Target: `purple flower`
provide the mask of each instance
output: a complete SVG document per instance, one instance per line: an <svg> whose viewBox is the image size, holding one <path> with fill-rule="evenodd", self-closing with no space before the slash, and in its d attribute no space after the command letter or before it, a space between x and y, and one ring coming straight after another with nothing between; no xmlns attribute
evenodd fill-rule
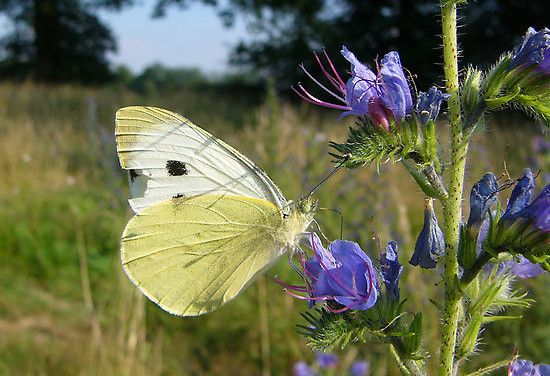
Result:
<svg viewBox="0 0 550 376"><path fill-rule="evenodd" d="M535 152L540 153L549 153L550 151L550 141L548 141L545 137L538 135L534 137L533 142L533 148Z"/></svg>
<svg viewBox="0 0 550 376"><path fill-rule="evenodd" d="M336 354L319 352L316 355L316 361L318 365L321 369L327 369L334 368L338 362L338 358Z"/></svg>
<svg viewBox="0 0 550 376"><path fill-rule="evenodd" d="M390 300L399 301L399 291L398 284L399 278L403 270L403 266L399 263L397 254L398 248L396 241L390 241L386 247L386 252L381 256L380 263L381 263L380 274L382 280L386 286L386 294Z"/></svg>
<svg viewBox="0 0 550 376"><path fill-rule="evenodd" d="M550 30L546 28L537 32L534 28L529 28L520 45L516 47L513 54L513 58L508 67L508 71L521 66L528 67L535 65L534 69L536 73L544 72L545 73L550 73Z"/></svg>
<svg viewBox="0 0 550 376"><path fill-rule="evenodd" d="M510 363L508 372L508 376L550 376L550 366L546 364L542 364L534 365L533 362L526 360L516 359Z"/></svg>
<svg viewBox="0 0 550 376"><path fill-rule="evenodd" d="M524 171L524 175L516 185L513 190L509 199L506 211L501 218L502 221L508 218L512 218L520 211L527 206L532 196L535 186L534 177L530 169L526 168Z"/></svg>
<svg viewBox="0 0 550 376"><path fill-rule="evenodd" d="M289 285L277 280L276 281L287 288L288 293L298 298L308 300L313 304L317 301L335 301L344 307L339 309L327 306L331 312L342 312L348 310L367 310L375 305L378 295L378 286L377 275L371 260L361 249L358 244L348 241L337 240L329 244L328 250L324 248L318 236L313 233L309 239L311 248L314 252L314 256L305 261L303 254L299 253L300 260L306 285L302 286ZM306 293L308 296L300 296L293 292Z"/></svg>
<svg viewBox="0 0 550 376"><path fill-rule="evenodd" d="M513 275L523 279L535 277L543 273L544 271L540 265L531 262L522 255L519 255L518 260L512 259L499 264L499 268L509 269L510 273Z"/></svg>
<svg viewBox="0 0 550 376"><path fill-rule="evenodd" d="M498 185L496 177L494 174L489 172L482 177L482 179L475 183L471 189L470 200L470 212L468 220L468 226L472 228L478 229L487 215L490 208L496 201L498 192Z"/></svg>
<svg viewBox="0 0 550 376"><path fill-rule="evenodd" d="M435 268L439 259L443 255L445 248L445 242L443 234L439 226L433 207L433 199L427 199L425 203L424 220L424 225L417 239L415 246L415 250L409 262L412 265L428 269L429 268Z"/></svg>
<svg viewBox="0 0 550 376"><path fill-rule="evenodd" d="M524 376L533 375L534 370L534 366L533 362L527 360L523 360L517 359L510 363L508 372L508 376Z"/></svg>
<svg viewBox="0 0 550 376"><path fill-rule="evenodd" d="M416 109L417 115L423 125L427 125L431 121L435 121L439 113L441 104L443 100L447 100L450 96L450 94L445 94L440 91L436 86L432 86L428 93L420 92L418 98Z"/></svg>
<svg viewBox="0 0 550 376"><path fill-rule="evenodd" d="M363 360L358 360L360 361L355 361L350 367L349 372L350 376L366 376L369 370L369 364L367 361Z"/></svg>
<svg viewBox="0 0 550 376"><path fill-rule="evenodd" d="M517 222L518 219L529 222L532 228L546 233L550 232L550 183L541 192L529 205L525 200L521 200L520 204L516 204L517 200L511 203L514 205L514 212L501 220L508 223L512 221Z"/></svg>
<svg viewBox="0 0 550 376"><path fill-rule="evenodd" d="M535 376L550 376L550 365L542 363L535 366Z"/></svg>
<svg viewBox="0 0 550 376"><path fill-rule="evenodd" d="M391 129L389 124L405 118L413 109L412 95L403 71L398 53L393 51L385 55L381 62L376 74L357 59L344 45L341 53L351 64L351 77L345 84L325 52L325 56L330 69L325 68L316 54L316 58L326 77L336 91L333 91L322 84L308 73L302 65L302 68L311 79L332 96L343 104L336 104L320 100L312 95L300 84L298 86L301 91L295 90L302 98L310 102L321 106L343 110L341 117L349 115L366 116L375 124L387 130Z"/></svg>
<svg viewBox="0 0 550 376"><path fill-rule="evenodd" d="M315 373L311 367L305 362L304 361L300 361L300 362L295 363L293 367L293 372L294 376L313 376L316 374Z"/></svg>

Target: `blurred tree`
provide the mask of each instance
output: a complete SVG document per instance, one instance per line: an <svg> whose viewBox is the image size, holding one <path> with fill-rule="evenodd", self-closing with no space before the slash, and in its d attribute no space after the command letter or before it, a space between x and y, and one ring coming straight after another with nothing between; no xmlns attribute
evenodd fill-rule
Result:
<svg viewBox="0 0 550 376"><path fill-rule="evenodd" d="M131 89L144 94L153 94L162 91L174 92L186 88L205 85L208 81L198 68L169 68L159 64L153 64L145 69L142 73L133 79L129 85Z"/></svg>
<svg viewBox="0 0 550 376"><path fill-rule="evenodd" d="M228 0L221 2L214 0L157 0L154 14L161 17L170 6L186 7L194 1L216 6L225 25L231 25L239 14L246 19L253 38L249 41L242 41L234 48L231 59L232 63L263 76L273 76L279 88L285 88L305 77L296 64L301 62L315 74L316 63L311 52L324 47L330 55L340 72L345 72L350 66L339 54L343 43L361 60L373 66L376 57L380 58L390 50L399 50L404 67L417 76L418 90L426 90L431 83L441 83L440 70L436 65L441 62L439 11L439 1L432 0ZM460 10L460 15L465 24L461 40L464 53L472 63L485 66L495 61L502 52L509 49L520 40L530 25L538 29L547 26L550 1L496 0L482 0L463 6Z"/></svg>
<svg viewBox="0 0 550 376"><path fill-rule="evenodd" d="M115 51L116 45L110 30L105 27L93 12L100 8L120 9L125 5L131 5L135 0L92 0L86 1L64 0L0 0L0 13L4 13L11 21L13 30L0 39L0 78L24 78L31 77L37 80L46 82L75 81L86 83L98 83L110 80L111 76L105 54L110 51Z"/></svg>

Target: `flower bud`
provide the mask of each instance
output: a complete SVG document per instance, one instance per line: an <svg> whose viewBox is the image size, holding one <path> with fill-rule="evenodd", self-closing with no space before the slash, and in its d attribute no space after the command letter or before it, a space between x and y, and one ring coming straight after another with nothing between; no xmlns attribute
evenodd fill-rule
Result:
<svg viewBox="0 0 550 376"><path fill-rule="evenodd" d="M414 252L409 263L415 266L419 265L423 268L435 268L437 262L444 253L445 247L445 242L443 234L438 224L438 221L433 208L433 199L430 198L425 200L424 222L424 226L417 239Z"/></svg>
<svg viewBox="0 0 550 376"><path fill-rule="evenodd" d="M482 179L475 183L471 189L470 200L470 212L467 225L476 232L479 228L486 217L489 210L496 200L498 192L498 185L496 177L494 174L489 172L482 177Z"/></svg>
<svg viewBox="0 0 550 376"><path fill-rule="evenodd" d="M380 261L381 265L380 272L381 278L386 287L386 293L389 300L399 301L399 289L398 284L399 278L403 270L403 266L399 263L397 254L398 246L395 241L390 241L386 247L386 252L381 257Z"/></svg>

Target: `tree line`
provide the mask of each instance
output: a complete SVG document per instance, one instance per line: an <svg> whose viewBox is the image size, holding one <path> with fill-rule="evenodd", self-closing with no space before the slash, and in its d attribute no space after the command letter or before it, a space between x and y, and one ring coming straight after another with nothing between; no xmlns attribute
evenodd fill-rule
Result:
<svg viewBox="0 0 550 376"><path fill-rule="evenodd" d="M432 65L434 61L441 61L440 32L438 0L342 0L337 2L328 0L229 0L221 3L216 0L156 0L151 10L151 17L161 17L169 10L186 8L194 2L214 6L226 27L231 27L237 15L245 15L249 23L250 37L234 44L230 57L231 64L245 72L249 78L262 82L269 77L277 88L284 90L294 83L304 79L304 75L297 66L300 61L315 74L316 64L312 50L326 49L337 69L344 73L349 68L347 62L338 56L344 44L362 60L373 65L378 54L382 55L391 50L398 50L404 64L423 91L430 82L441 82L439 67ZM110 30L96 14L101 8L120 12L136 4L137 0L0 0L0 12L11 21L11 28L0 35L0 79L32 79L43 82L77 82L87 84L111 83L118 75L108 67L107 53L116 51L116 42ZM550 2L544 0L527 2L522 0L480 0L460 8L460 16L464 24L461 48L476 65L485 66L496 60L500 51L509 49L519 41L529 26L539 29L547 26L547 17L550 12Z"/></svg>

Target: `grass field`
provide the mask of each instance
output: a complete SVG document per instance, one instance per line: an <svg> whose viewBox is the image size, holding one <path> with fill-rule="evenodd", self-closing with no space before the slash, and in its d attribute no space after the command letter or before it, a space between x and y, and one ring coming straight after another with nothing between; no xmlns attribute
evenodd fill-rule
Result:
<svg viewBox="0 0 550 376"><path fill-rule="evenodd" d="M181 113L255 160L292 200L305 194L331 170L327 141L342 141L353 119L336 121L337 114L282 104L272 99L258 108L190 91L152 98L138 96L122 88L100 89L2 84L0 88L0 323L0 375L289 375L296 361L314 359L294 326L303 322L298 313L307 310L307 305L283 293L280 286L262 277L241 296L217 312L198 318L172 317L145 299L124 275L119 260L120 233L130 216L126 179L118 165L113 136L115 110L126 105L155 105ZM343 238L359 242L372 258L378 257L369 222L371 217L382 244L394 239L400 243L400 262L406 266L401 281L401 294L408 299L408 309L424 311L424 329L428 335L427 350L438 351L438 322L436 309L427 299L442 301L435 286L441 280L437 272L414 269L407 264L422 224L423 196L400 164L382 166L380 175L370 166L352 171L340 171L315 193L322 207L339 210L344 217ZM520 177L524 167L549 168L549 154L533 152L539 130L516 117L504 116L490 120L487 132L476 134L469 163L467 189L488 170L502 174L504 157L511 176ZM472 360L469 370L511 354L516 343L521 354L534 361L550 363L550 326L545 315L550 307L547 274L536 279L518 282L538 301L522 321L497 324L487 330L482 348L484 361ZM336 374L343 374L354 359L367 359L371 365L371 375L394 375L399 374L385 346L360 344L342 352ZM340 215L324 209L315 217L330 240L341 236ZM299 281L284 259L269 273L287 281ZM442 153L446 152L446 127L441 125Z"/></svg>

